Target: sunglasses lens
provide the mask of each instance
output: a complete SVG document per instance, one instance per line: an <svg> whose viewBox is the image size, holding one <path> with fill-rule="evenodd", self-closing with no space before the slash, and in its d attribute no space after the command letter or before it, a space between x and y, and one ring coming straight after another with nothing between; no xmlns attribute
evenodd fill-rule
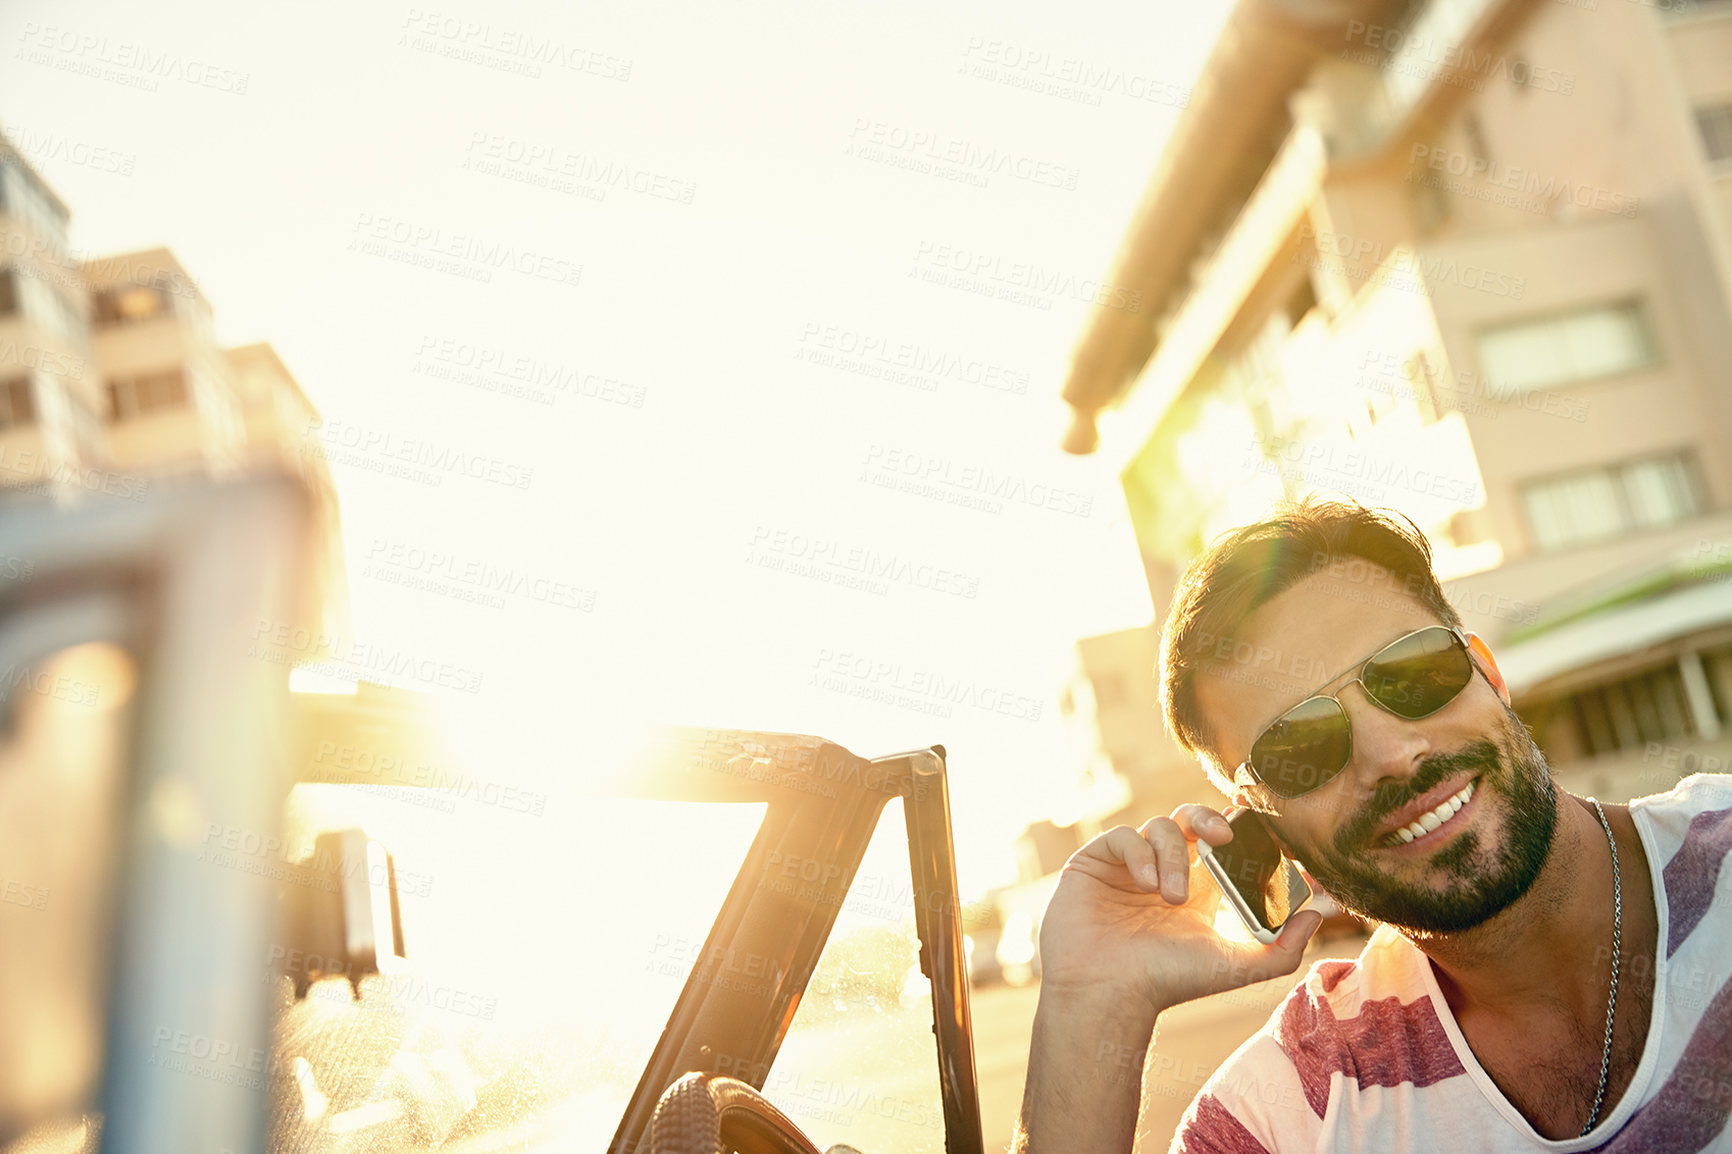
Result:
<svg viewBox="0 0 1732 1154"><path fill-rule="evenodd" d="M1280 718L1261 735L1252 747L1250 762L1259 780L1281 798L1294 798L1317 788L1337 775L1347 763L1350 753L1349 721L1340 706L1331 698L1319 697L1302 702Z"/></svg>
<svg viewBox="0 0 1732 1154"><path fill-rule="evenodd" d="M1378 654L1366 664L1361 680L1368 694L1387 710L1403 718L1414 719L1426 717L1447 705L1467 686L1472 676L1471 660L1457 636L1445 627L1426 629L1399 640Z"/></svg>

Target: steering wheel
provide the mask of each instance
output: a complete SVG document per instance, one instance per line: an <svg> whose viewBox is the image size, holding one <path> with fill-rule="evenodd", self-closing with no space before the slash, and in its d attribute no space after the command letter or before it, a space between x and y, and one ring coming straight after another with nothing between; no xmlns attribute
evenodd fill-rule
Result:
<svg viewBox="0 0 1732 1154"><path fill-rule="evenodd" d="M682 1077L666 1090L656 1105L651 1121L650 1154L722 1154L727 1149L743 1154L821 1154L817 1147L780 1110L751 1085L737 1079L712 1073L693 1072Z"/></svg>

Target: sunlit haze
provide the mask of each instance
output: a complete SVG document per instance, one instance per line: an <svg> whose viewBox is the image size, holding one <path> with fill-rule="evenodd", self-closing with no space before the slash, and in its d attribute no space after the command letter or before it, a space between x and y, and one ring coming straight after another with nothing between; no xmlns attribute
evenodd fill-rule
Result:
<svg viewBox="0 0 1732 1154"><path fill-rule="evenodd" d="M1009 840L1031 819L1067 815L1079 768L1055 705L1070 646L1079 636L1148 622L1150 602L1112 465L1059 452L1066 414L1057 394L1086 308L1227 7L1167 3L1086 6L617 5L303 6L265 11L189 2L168 11L22 2L1 13L0 123L73 210L72 241L84 255L168 246L211 299L223 343L271 341L320 412L342 508L355 636L481 674L464 703L524 729L550 723L552 763L522 771L557 796L590 769L585 742L635 718L821 734L868 756L939 742L949 747L963 886L974 891L1013 876ZM526 589L477 604L405 586L472 568L529 575ZM1087 286L1005 300L922 278L971 267L975 285L1015 293L1018 264ZM484 472L387 476L418 443L485 459ZM1074 100L1032 87L1077 64L1123 76ZM525 73L521 45L548 40L579 68L544 62ZM56 138L103 145L127 164L81 164ZM130 82L79 75L80 64L119 69ZM165 71L115 61L178 57ZM899 685L894 704L853 696ZM476 254L507 247L513 264Z"/></svg>

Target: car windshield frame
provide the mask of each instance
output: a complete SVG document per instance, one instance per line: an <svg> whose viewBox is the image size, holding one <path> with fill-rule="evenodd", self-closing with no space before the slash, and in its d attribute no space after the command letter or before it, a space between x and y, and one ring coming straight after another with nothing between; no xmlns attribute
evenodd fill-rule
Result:
<svg viewBox="0 0 1732 1154"><path fill-rule="evenodd" d="M868 760L822 738L731 730L673 729L647 760L636 782L651 794L681 800L766 802L764 818L608 1146L608 1154L637 1154L648 1140L651 1117L665 1090L688 1072L717 1070L719 1056L728 1056L726 1073L761 1091L885 807L893 797L903 801L921 971L929 978L947 1154L984 1154L984 1148L944 748L940 745ZM741 950L766 957L766 981L748 984L716 981L726 958ZM796 858L818 877L810 886L778 887L765 884L771 869Z"/></svg>

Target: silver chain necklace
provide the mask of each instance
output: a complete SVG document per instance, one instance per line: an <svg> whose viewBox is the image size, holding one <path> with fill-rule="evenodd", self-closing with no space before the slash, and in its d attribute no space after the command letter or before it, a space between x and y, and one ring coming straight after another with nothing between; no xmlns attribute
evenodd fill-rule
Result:
<svg viewBox="0 0 1732 1154"><path fill-rule="evenodd" d="M1581 1136L1587 1135L1594 1127L1598 1119L1607 1086L1612 1045L1619 976L1621 943L1621 878L1616 843L1601 804L1594 798L1589 798L1608 839L1614 874L1614 936L1611 962L1612 970L1599 1082L1590 1116Z"/></svg>

